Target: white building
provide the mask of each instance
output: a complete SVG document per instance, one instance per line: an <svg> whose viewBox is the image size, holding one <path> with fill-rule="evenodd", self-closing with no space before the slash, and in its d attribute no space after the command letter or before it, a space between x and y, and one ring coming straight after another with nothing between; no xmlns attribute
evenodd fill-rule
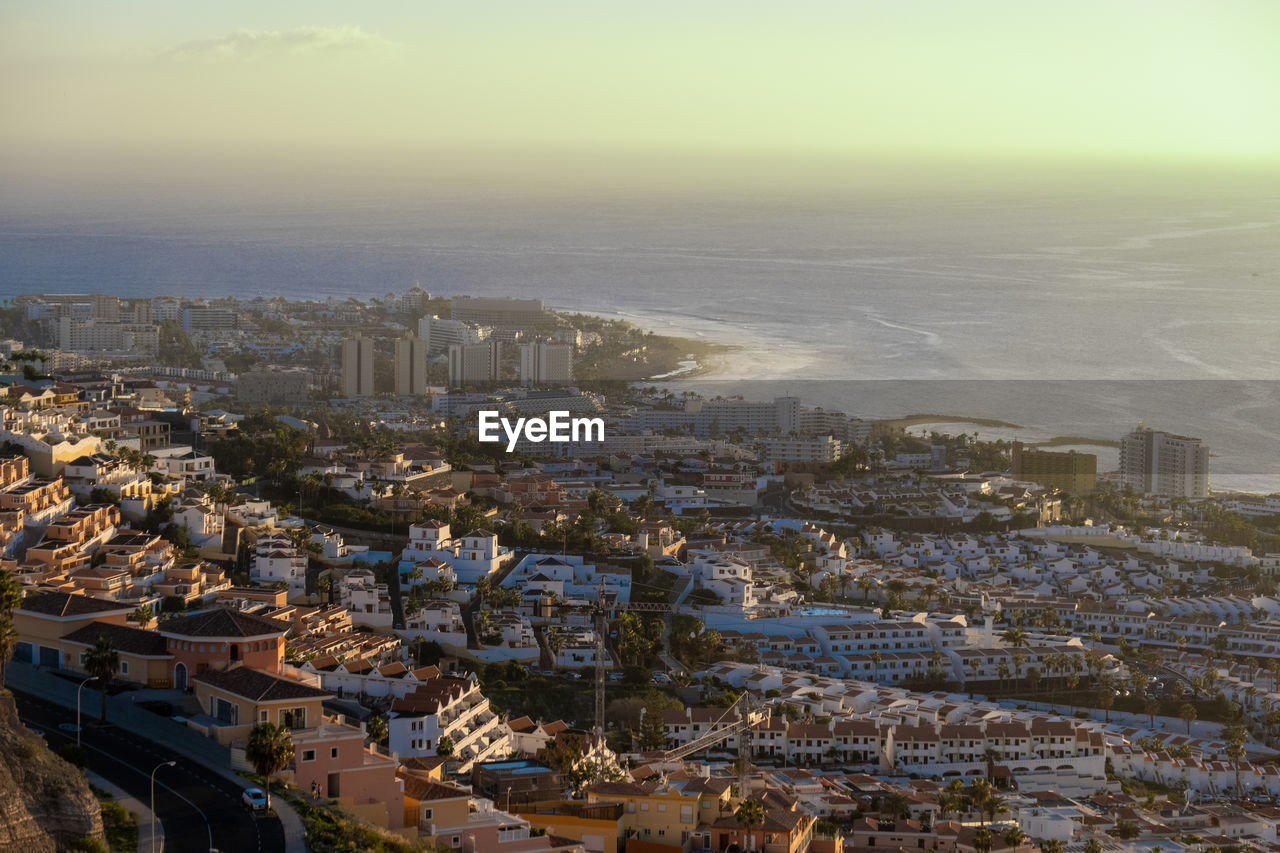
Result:
<svg viewBox="0 0 1280 853"><path fill-rule="evenodd" d="M410 544L402 552L399 567L402 576L419 564L434 559L449 563L458 583L473 584L481 577L493 575L515 557L509 549L498 545L496 533L483 529L477 529L461 537L452 537L448 523L432 520L410 526Z"/></svg>
<svg viewBox="0 0 1280 853"><path fill-rule="evenodd" d="M573 379L573 347L568 344L551 343L540 341L520 345L520 379L522 385L549 385L570 383Z"/></svg>
<svg viewBox="0 0 1280 853"><path fill-rule="evenodd" d="M418 323L418 338L424 342L430 353L446 352L451 346L477 343L482 340L483 334L480 329L467 323L451 319L442 319L438 316L422 317Z"/></svg>
<svg viewBox="0 0 1280 853"><path fill-rule="evenodd" d="M459 763L459 772L467 773L475 761L485 761L509 755L511 750L511 731L489 706L489 700L481 694L477 680L472 679L441 676L419 685L411 692L393 701L388 722L390 750L400 756L427 756L436 754L442 738L448 737L453 746L452 758Z"/></svg>
<svg viewBox="0 0 1280 853"><path fill-rule="evenodd" d="M280 533L265 536L257 541L251 563L250 576L253 581L268 584L286 582L292 590L300 592L304 589L308 559L306 553L299 551L287 534Z"/></svg>
<svg viewBox="0 0 1280 853"><path fill-rule="evenodd" d="M1151 430L1140 425L1121 440L1120 453L1120 474L1122 483L1143 494L1153 494L1194 499L1208 498L1209 485L1209 449L1200 439Z"/></svg>

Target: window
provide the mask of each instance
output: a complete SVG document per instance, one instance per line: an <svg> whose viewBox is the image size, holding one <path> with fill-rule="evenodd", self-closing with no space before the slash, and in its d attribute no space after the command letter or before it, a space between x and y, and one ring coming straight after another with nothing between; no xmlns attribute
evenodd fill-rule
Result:
<svg viewBox="0 0 1280 853"><path fill-rule="evenodd" d="M430 822L433 818L433 812L432 808L425 808L423 811L423 819Z"/></svg>
<svg viewBox="0 0 1280 853"><path fill-rule="evenodd" d="M269 713L267 709L263 709L259 711L259 721L264 723L269 721Z"/></svg>
<svg viewBox="0 0 1280 853"><path fill-rule="evenodd" d="M288 709L281 709L279 713L279 724L283 727L293 729L306 727L306 709L303 707Z"/></svg>
<svg viewBox="0 0 1280 853"><path fill-rule="evenodd" d="M452 836L452 847L456 848L460 847L460 836Z"/></svg>
<svg viewBox="0 0 1280 853"><path fill-rule="evenodd" d="M310 762L316 760L316 753L314 749L309 749L302 752L302 761L306 762Z"/></svg>
<svg viewBox="0 0 1280 853"><path fill-rule="evenodd" d="M129 670L129 663L126 661L120 661L120 670L121 674L128 674Z"/></svg>
<svg viewBox="0 0 1280 853"><path fill-rule="evenodd" d="M339 750L336 746L330 749L331 755L331 759L337 759L338 757Z"/></svg>

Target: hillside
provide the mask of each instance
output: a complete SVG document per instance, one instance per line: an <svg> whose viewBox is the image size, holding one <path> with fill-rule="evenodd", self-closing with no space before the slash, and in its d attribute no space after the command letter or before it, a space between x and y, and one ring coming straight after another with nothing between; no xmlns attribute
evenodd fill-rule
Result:
<svg viewBox="0 0 1280 853"><path fill-rule="evenodd" d="M0 689L0 850L21 850L25 853L52 853L66 848L86 836L104 838L99 804L80 771L51 752L42 741L20 723L12 694Z"/></svg>

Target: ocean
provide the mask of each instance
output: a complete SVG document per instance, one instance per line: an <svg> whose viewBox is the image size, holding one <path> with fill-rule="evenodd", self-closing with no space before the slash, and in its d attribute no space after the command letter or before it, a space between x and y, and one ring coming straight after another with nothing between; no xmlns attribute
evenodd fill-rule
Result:
<svg viewBox="0 0 1280 853"><path fill-rule="evenodd" d="M1273 382L1280 373L1280 195L1246 181L1220 186L1204 183L1075 187L890 191L546 193L511 191L275 196L168 197L162 186L135 187L120 197L23 197L0 202L0 299L23 293L104 291L127 296L166 294L189 297L274 295L337 299L378 296L420 283L434 294L541 296L550 307L622 317L658 332L687 335L737 346L710 377L671 383L680 388L766 399L783 393L871 418L921 412L1001 418L1019 424L1030 440L1063 434L1115 439L1137 424L1205 438L1213 450L1213 487L1280 492L1280 405Z"/></svg>

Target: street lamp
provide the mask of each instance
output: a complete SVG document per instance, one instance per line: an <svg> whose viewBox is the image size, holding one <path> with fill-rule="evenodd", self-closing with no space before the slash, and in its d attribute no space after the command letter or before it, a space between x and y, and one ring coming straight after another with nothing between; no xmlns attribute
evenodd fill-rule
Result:
<svg viewBox="0 0 1280 853"><path fill-rule="evenodd" d="M89 676L80 683L77 688L76 723L77 747L81 747L81 691L84 686L91 681L97 680L97 676Z"/></svg>
<svg viewBox="0 0 1280 853"><path fill-rule="evenodd" d="M172 760L159 763L152 771L150 777L150 804L152 820L151 833L151 852L155 853L156 849L156 827L157 823L155 807L155 774L160 768L165 766L172 767L176 765L176 761Z"/></svg>
<svg viewBox="0 0 1280 853"><path fill-rule="evenodd" d="M508 785L506 789L506 811L510 814L510 797L512 786Z"/></svg>

